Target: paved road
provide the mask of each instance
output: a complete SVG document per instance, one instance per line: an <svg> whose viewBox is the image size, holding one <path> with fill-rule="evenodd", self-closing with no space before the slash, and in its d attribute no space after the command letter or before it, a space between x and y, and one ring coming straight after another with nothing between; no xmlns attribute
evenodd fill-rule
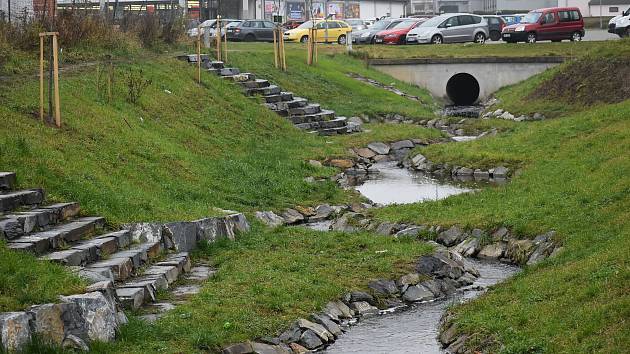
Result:
<svg viewBox="0 0 630 354"><path fill-rule="evenodd" d="M619 38L617 35L609 33L605 30L597 29L586 29L586 34L583 40L586 41L597 41L614 40L618 40ZM502 41L492 42L494 41L488 41L487 43L491 44L495 44L506 43Z"/></svg>

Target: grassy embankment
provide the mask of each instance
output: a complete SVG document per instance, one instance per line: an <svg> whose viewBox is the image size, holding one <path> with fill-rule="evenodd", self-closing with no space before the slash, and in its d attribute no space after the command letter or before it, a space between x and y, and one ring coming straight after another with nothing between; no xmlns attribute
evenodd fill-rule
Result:
<svg viewBox="0 0 630 354"><path fill-rule="evenodd" d="M558 69L502 90L497 94L502 106L515 113L527 113L532 106L546 114L560 116L553 120L515 124L506 132L498 136L467 143L434 145L422 150L429 159L464 165L492 167L504 162L522 168L522 172L507 185L434 203L390 207L375 211L377 219L449 225L456 224L485 227L506 225L525 235L532 236L550 229L556 230L564 249L559 256L534 267L527 267L524 272L477 300L454 309L460 330L474 335L471 344L484 351L512 353L533 352L625 352L629 346L630 284L630 154L630 85L614 79L617 73L630 71L630 42L624 41L594 52L577 62L565 64ZM625 96L598 89L609 85L612 80ZM582 85L591 91L587 101L580 99ZM563 89L567 80L575 80L575 90ZM591 67L576 78L575 70ZM599 67L609 68L608 73L600 71Z"/></svg>
<svg viewBox="0 0 630 354"><path fill-rule="evenodd" d="M38 85L31 77L14 75L0 84L0 170L17 171L19 187L43 186L47 191L49 201L79 201L85 214L105 216L111 226L133 221L188 220L219 213L215 208L249 211L264 209L280 209L297 205L312 205L322 202L338 203L356 200L356 196L340 191L333 182L306 183L303 179L308 176L327 176L336 172L330 168L315 168L306 163L307 159L346 155L348 147L376 140L393 140L412 137L423 138L439 137L439 133L418 127L403 130L394 126L378 128L367 134L328 138L309 135L296 129L284 119L260 106L253 100L245 97L237 86L210 75L204 75L202 85L196 85L194 67L171 58L171 54L159 56L153 52L143 52L117 65L112 101L107 102L104 86L105 77L101 77L101 92L96 91L96 67L76 67L61 76L62 130L46 126L36 120ZM82 283L59 267L39 262L26 254L10 252L0 244L0 311L18 310L34 303L54 301L57 295L81 291ZM356 96L371 104L368 112L386 112L392 107L409 105L407 99L355 82L361 93ZM137 104L128 103L124 77L130 69L143 71L143 76L153 81ZM342 97L330 97L323 105L335 106ZM417 104L415 113L419 116L426 113L426 108ZM327 83L319 81L313 90L323 90ZM306 245L297 255L311 253ZM144 60L146 55L155 56L151 61ZM321 59L333 61L341 58Z"/></svg>

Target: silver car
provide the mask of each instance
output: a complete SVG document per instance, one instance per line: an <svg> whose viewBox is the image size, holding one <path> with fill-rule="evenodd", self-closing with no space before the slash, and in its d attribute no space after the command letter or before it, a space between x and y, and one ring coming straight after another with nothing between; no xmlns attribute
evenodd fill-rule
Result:
<svg viewBox="0 0 630 354"><path fill-rule="evenodd" d="M423 43L430 43L434 44L472 42L480 43L484 43L489 36L489 29L487 21L481 16L465 13L457 13L453 14L445 14L430 19L410 31L407 35L406 40L408 44Z"/></svg>

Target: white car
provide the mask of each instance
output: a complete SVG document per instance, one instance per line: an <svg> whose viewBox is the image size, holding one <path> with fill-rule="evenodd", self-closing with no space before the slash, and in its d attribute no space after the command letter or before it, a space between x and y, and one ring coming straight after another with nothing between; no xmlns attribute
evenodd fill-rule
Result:
<svg viewBox="0 0 630 354"><path fill-rule="evenodd" d="M406 39L407 44L417 44L427 43L436 44L469 42L484 43L489 36L489 28L486 19L481 16L467 13L454 13L441 15L430 19L408 32Z"/></svg>
<svg viewBox="0 0 630 354"><path fill-rule="evenodd" d="M614 17L609 21L609 25L608 32L616 34L622 37L630 37L630 8L624 12L620 15Z"/></svg>
<svg viewBox="0 0 630 354"><path fill-rule="evenodd" d="M216 34L216 29L217 25L216 23L216 19L211 19L205 21L198 26L201 30L201 36L204 36L205 33L208 33L210 37L214 37ZM227 19L221 19L222 34L225 34L225 29L228 24L237 21L241 20ZM198 27L194 27L186 32L191 37L197 37L198 33Z"/></svg>

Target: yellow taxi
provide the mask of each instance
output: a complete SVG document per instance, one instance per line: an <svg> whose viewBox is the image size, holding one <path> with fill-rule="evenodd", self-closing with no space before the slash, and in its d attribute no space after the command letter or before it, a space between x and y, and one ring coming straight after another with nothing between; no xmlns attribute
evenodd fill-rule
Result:
<svg viewBox="0 0 630 354"><path fill-rule="evenodd" d="M344 21L338 20L316 20L312 21L308 21L293 29L284 32L284 41L298 41L304 43L308 42L309 29L313 28L313 23L315 27L315 38L317 42L336 42L340 44L346 44L347 34L352 31L352 27Z"/></svg>

